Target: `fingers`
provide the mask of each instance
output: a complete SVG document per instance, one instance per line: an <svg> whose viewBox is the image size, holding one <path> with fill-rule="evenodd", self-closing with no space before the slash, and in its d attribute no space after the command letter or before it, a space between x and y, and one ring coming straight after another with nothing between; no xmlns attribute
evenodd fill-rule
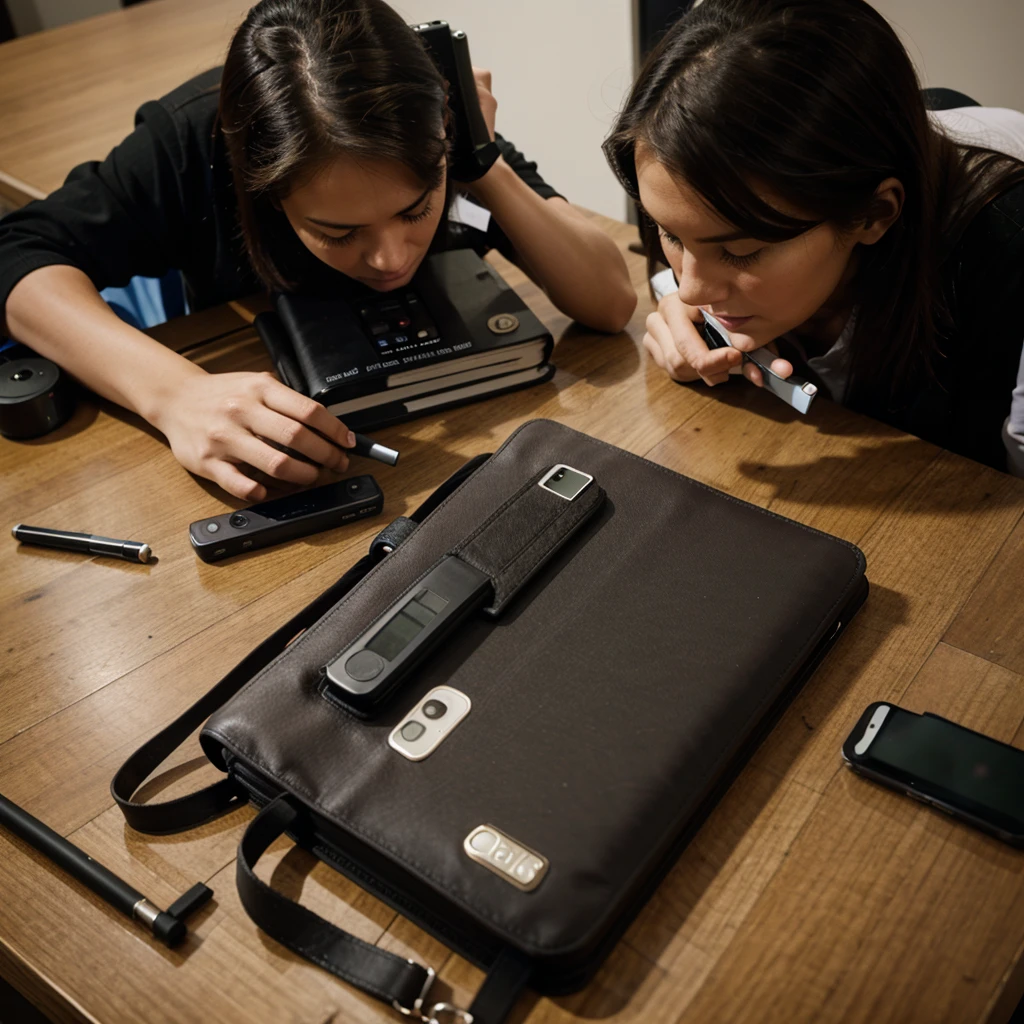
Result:
<svg viewBox="0 0 1024 1024"><path fill-rule="evenodd" d="M296 420L263 406L254 410L251 426L253 433L259 437L286 447L305 456L316 463L341 473L348 469L349 459L343 451L320 434Z"/></svg>
<svg viewBox="0 0 1024 1024"><path fill-rule="evenodd" d="M247 502L262 501L266 496L267 492L265 487L256 481L244 475L235 465L222 460L218 460L209 465L206 475L226 491L235 497Z"/></svg>
<svg viewBox="0 0 1024 1024"><path fill-rule="evenodd" d="M773 374L784 379L790 377L794 370L791 362L778 356L776 347L773 342L756 350L758 362L767 366ZM764 386L764 371L753 361L753 357L744 362L743 373L750 381L758 386Z"/></svg>
<svg viewBox="0 0 1024 1024"><path fill-rule="evenodd" d="M247 464L275 479L304 486L310 486L315 483L318 477L317 467L278 450L251 434L244 434L237 438L232 446L231 457Z"/></svg>
<svg viewBox="0 0 1024 1024"><path fill-rule="evenodd" d="M709 349L686 314L677 297L675 303L667 302L668 297L659 304L659 311L648 316L646 324L647 332L644 341L645 347L659 365L676 380L691 381L700 378L711 386L728 380L729 370L740 363L741 354L731 348Z"/></svg>
<svg viewBox="0 0 1024 1024"><path fill-rule="evenodd" d="M337 445L344 447L352 447L355 443L354 436L342 422L328 412L324 406L280 383L267 374L263 394L263 401L266 407L307 427L318 432ZM290 443L286 440L275 436L275 440L280 440L286 444Z"/></svg>
<svg viewBox="0 0 1024 1024"><path fill-rule="evenodd" d="M472 70L476 83L481 86L489 92L492 92L492 74L490 70L473 66Z"/></svg>

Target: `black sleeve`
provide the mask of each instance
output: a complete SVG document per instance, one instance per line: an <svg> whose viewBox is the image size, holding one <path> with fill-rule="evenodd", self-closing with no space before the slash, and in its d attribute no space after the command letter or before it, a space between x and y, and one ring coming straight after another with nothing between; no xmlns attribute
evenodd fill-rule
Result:
<svg viewBox="0 0 1024 1024"><path fill-rule="evenodd" d="M494 248L514 263L516 256L514 247L493 216L485 232L463 225L453 225L451 232L456 245L473 248L481 257ZM496 132L495 140L504 159L520 178L534 191L543 198L564 197L547 183L538 172L536 162L529 161L514 145ZM466 195L468 201L481 206L473 197Z"/></svg>
<svg viewBox="0 0 1024 1024"><path fill-rule="evenodd" d="M195 209L196 180L204 181L203 169L194 167L197 155L186 128L158 101L144 104L136 115L136 129L101 162L89 162L72 169L64 184L44 200L33 202L0 220L0 309L4 308L11 290L29 272L48 265L69 265L83 270L98 288L125 285L133 275L158 276L184 265L190 231L190 211Z"/></svg>

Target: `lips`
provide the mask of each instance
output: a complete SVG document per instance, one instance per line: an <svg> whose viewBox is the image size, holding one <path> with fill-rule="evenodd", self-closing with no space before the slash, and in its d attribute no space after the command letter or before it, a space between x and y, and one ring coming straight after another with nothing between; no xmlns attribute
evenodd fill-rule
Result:
<svg viewBox="0 0 1024 1024"><path fill-rule="evenodd" d="M723 314L709 311L711 316L729 330L735 330L753 319L753 316L730 316Z"/></svg>
<svg viewBox="0 0 1024 1024"><path fill-rule="evenodd" d="M384 276L374 277L361 277L360 280L364 283L374 287L385 286L400 281L409 275L413 268L412 263L401 271Z"/></svg>

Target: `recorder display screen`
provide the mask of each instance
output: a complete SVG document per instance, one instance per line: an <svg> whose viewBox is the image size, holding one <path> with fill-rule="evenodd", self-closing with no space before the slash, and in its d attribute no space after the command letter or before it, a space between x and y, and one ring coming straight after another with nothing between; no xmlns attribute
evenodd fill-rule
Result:
<svg viewBox="0 0 1024 1024"><path fill-rule="evenodd" d="M425 588L404 605L372 639L366 644L366 648L388 661L394 661L401 653L449 602Z"/></svg>

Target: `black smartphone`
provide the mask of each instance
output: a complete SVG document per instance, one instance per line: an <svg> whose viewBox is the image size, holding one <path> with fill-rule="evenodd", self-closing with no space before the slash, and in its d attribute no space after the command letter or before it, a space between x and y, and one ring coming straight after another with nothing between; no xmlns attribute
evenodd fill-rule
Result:
<svg viewBox="0 0 1024 1024"><path fill-rule="evenodd" d="M842 755L848 766L857 772L952 815L1015 846L1024 846L1024 750L1018 749L931 713L917 714L885 701L870 704L842 747Z"/></svg>
<svg viewBox="0 0 1024 1024"><path fill-rule="evenodd" d="M383 505L383 493L371 475L362 475L256 504L248 508L193 522L189 527L189 539L198 556L205 561L211 562L359 520L381 513Z"/></svg>
<svg viewBox="0 0 1024 1024"><path fill-rule="evenodd" d="M468 40L465 32L451 29L446 21L435 21L410 26L419 36L446 81L448 90L448 104L454 119L454 133L450 174L456 181L467 182L476 180L489 170L500 154L496 143L491 139L479 103L475 81L473 75Z"/></svg>

